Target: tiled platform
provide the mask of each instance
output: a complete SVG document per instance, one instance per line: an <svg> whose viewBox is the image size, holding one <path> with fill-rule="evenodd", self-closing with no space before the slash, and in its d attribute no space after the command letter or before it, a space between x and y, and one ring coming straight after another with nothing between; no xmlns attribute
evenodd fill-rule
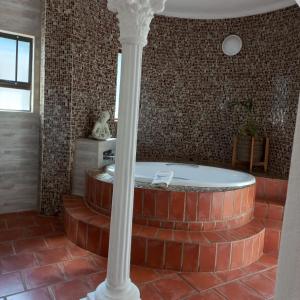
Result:
<svg viewBox="0 0 300 300"><path fill-rule="evenodd" d="M194 231L203 231L224 230L238 228L250 222L253 214L255 195L255 185L233 190L221 191L182 191L180 187L172 187L173 189L178 188L178 190L159 189L156 187L140 188L142 187L135 187L134 196L134 223L142 225L170 229ZM92 172L87 174L86 181L86 190L85 201L94 211L107 216L111 216L111 211L113 184L103 180Z"/></svg>
<svg viewBox="0 0 300 300"><path fill-rule="evenodd" d="M0 300L78 300L89 292L95 290L96 286L105 278L106 260L76 246L65 237L60 219L41 217L33 212L16 214L0 215ZM143 300L240 300L249 299L254 300L273 299L276 274L277 258L272 255L264 255L259 261L245 268L229 272L205 273L173 272L132 266L132 279L140 288Z"/></svg>
<svg viewBox="0 0 300 300"><path fill-rule="evenodd" d="M238 268L245 267L259 259L263 253L265 232L265 228L260 221L253 220L248 224L236 229L214 232L215 231L201 232L167 229L160 229L156 227L133 224L132 262L138 265L180 271L204 271L208 272L233 270ZM64 196L65 222L65 226L67 235L69 239L79 246L92 252L107 257L108 249L108 237L110 218L95 212L87 207L83 200L78 197L70 196Z"/></svg>

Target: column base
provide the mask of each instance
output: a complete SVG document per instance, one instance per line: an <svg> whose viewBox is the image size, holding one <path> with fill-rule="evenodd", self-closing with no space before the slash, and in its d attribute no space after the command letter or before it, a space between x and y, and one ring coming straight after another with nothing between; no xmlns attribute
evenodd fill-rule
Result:
<svg viewBox="0 0 300 300"><path fill-rule="evenodd" d="M86 298L80 299L83 300L141 300L139 289L131 282L123 289L113 289L109 287L105 281L98 287L96 291L88 294Z"/></svg>

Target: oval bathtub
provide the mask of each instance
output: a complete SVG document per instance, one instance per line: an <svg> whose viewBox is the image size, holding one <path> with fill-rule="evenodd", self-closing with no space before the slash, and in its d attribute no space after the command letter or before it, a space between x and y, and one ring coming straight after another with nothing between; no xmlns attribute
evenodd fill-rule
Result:
<svg viewBox="0 0 300 300"><path fill-rule="evenodd" d="M151 183L156 172L161 171L174 171L174 176L170 185L173 186L184 186L204 188L223 188L227 189L234 188L240 188L255 184L255 177L247 173L236 171L220 168L198 165L187 164L171 163L147 162L136 162L135 177L136 182ZM115 165L111 165L107 167L107 173L114 177Z"/></svg>
<svg viewBox="0 0 300 300"><path fill-rule="evenodd" d="M218 168L195 165L164 163L150 163L136 162L134 201L134 222L138 224L154 226L161 228L187 229L191 231L201 231L230 229L239 227L250 222L253 217L254 203L256 188L256 181L254 177L246 173ZM103 214L110 215L112 204L114 173L114 165L106 167L106 171L102 170L87 172L87 179L86 200L90 207ZM158 187L151 184L154 174L158 171L165 171L174 170L174 177L169 187Z"/></svg>

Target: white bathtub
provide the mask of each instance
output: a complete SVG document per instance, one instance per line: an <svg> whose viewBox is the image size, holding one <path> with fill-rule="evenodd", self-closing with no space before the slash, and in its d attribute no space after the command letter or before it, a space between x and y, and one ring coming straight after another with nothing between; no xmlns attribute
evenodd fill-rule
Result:
<svg viewBox="0 0 300 300"><path fill-rule="evenodd" d="M255 177L247 173L230 170L221 168L211 167L199 165L195 165L172 163L144 162L136 162L135 178L136 182L151 183L155 173L158 171L174 171L174 177L171 183L172 186L188 186L204 188L240 188L254 184L255 184ZM114 175L115 165L111 165L107 167L107 172L112 176Z"/></svg>

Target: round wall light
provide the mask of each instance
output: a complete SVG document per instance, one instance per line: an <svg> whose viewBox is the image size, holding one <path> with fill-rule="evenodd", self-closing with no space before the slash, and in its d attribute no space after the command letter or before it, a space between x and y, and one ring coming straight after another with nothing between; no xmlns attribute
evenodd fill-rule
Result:
<svg viewBox="0 0 300 300"><path fill-rule="evenodd" d="M222 46L223 53L229 56L233 56L238 54L241 51L242 47L242 41L240 37L236 35L228 35L224 40Z"/></svg>

